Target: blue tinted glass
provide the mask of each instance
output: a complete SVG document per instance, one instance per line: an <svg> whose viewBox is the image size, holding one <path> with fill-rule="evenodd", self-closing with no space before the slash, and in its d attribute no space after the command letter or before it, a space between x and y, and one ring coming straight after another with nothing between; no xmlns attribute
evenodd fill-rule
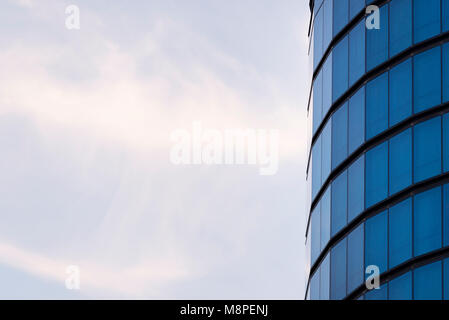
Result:
<svg viewBox="0 0 449 320"><path fill-rule="evenodd" d="M414 0L414 42L417 43L434 36L438 35L440 32L440 0Z"/></svg>
<svg viewBox="0 0 449 320"><path fill-rule="evenodd" d="M445 114L443 117L443 164L444 172L448 172L449 170L449 114Z"/></svg>
<svg viewBox="0 0 449 320"><path fill-rule="evenodd" d="M445 44L442 48L443 48L443 102L448 102L449 100L449 44ZM449 3L449 1L446 2Z"/></svg>
<svg viewBox="0 0 449 320"><path fill-rule="evenodd" d="M320 215L320 205L318 204L315 208L312 213L311 220L311 257L312 263L314 263L319 255L320 253L320 220L321 222Z"/></svg>
<svg viewBox="0 0 449 320"><path fill-rule="evenodd" d="M322 93L323 95L322 86L322 73L320 70L320 72L315 80L313 90L313 132L315 133L319 126L321 122L322 118Z"/></svg>
<svg viewBox="0 0 449 320"><path fill-rule="evenodd" d="M441 47L437 47L417 55L414 58L414 112L417 113L437 105L441 103Z"/></svg>
<svg viewBox="0 0 449 320"><path fill-rule="evenodd" d="M384 5L380 10L380 29L369 29L366 31L367 43L366 54L367 52L367 70L370 70L386 60L388 56L388 5Z"/></svg>
<svg viewBox="0 0 449 320"><path fill-rule="evenodd" d="M414 300L442 300L442 265L441 261L439 261L434 263L418 268L414 271Z"/></svg>
<svg viewBox="0 0 449 320"><path fill-rule="evenodd" d="M349 62L350 60L349 69L349 86L352 86L365 72L365 21L363 20L349 33Z"/></svg>
<svg viewBox="0 0 449 320"><path fill-rule="evenodd" d="M440 248L442 244L441 226L442 218L441 214L442 210L441 187L438 187L416 195L414 201L414 257Z"/></svg>
<svg viewBox="0 0 449 320"><path fill-rule="evenodd" d="M313 147L312 152L312 197L315 197L318 192L320 187L321 187L321 136L320 136Z"/></svg>
<svg viewBox="0 0 449 320"><path fill-rule="evenodd" d="M348 154L350 154L356 150L364 141L365 131L365 89L363 86L357 93L352 96L349 101L349 117L348 140L349 138L348 147Z"/></svg>
<svg viewBox="0 0 449 320"><path fill-rule="evenodd" d="M346 296L346 238L345 238L340 242L332 249L331 254L331 300L340 300Z"/></svg>
<svg viewBox="0 0 449 320"><path fill-rule="evenodd" d="M443 32L445 32L449 31L449 1L445 0L442 1L443 9Z"/></svg>
<svg viewBox="0 0 449 320"><path fill-rule="evenodd" d="M347 157L348 143L348 104L346 103L338 109L332 116L332 170L336 167Z"/></svg>
<svg viewBox="0 0 449 320"><path fill-rule="evenodd" d="M321 136L322 142L322 177L321 175L322 180L322 184L325 184L324 183L328 177L331 171L331 155L332 149L331 138L331 126L332 122L328 121L322 132Z"/></svg>
<svg viewBox="0 0 449 320"><path fill-rule="evenodd" d="M365 294L365 300L387 300L388 298L387 294L388 294L387 288L388 288L386 284L383 284L379 289L375 289L371 290Z"/></svg>
<svg viewBox="0 0 449 320"><path fill-rule="evenodd" d="M441 117L437 117L419 124L414 127L414 181L418 182L426 179L441 173Z"/></svg>
<svg viewBox="0 0 449 320"><path fill-rule="evenodd" d="M348 168L348 221L352 220L363 211L364 207L364 157L362 156L356 161Z"/></svg>
<svg viewBox="0 0 449 320"><path fill-rule="evenodd" d="M321 204L321 233L320 231L321 239L321 248L324 249L328 242L330 238L330 228L331 224L330 217L330 206L331 206L330 202L331 198L330 193L330 188L328 188L324 194L320 202Z"/></svg>
<svg viewBox="0 0 449 320"><path fill-rule="evenodd" d="M348 237L348 282L347 286L348 294L350 293L359 286L363 284L364 280L364 240L364 229L362 224L353 231Z"/></svg>
<svg viewBox="0 0 449 320"><path fill-rule="evenodd" d="M365 0L350 0L350 19L352 19L364 8L365 4Z"/></svg>
<svg viewBox="0 0 449 320"><path fill-rule="evenodd" d="M329 255L327 255L325 259L323 261L320 268L320 300L329 300L329 296L330 272L330 266Z"/></svg>
<svg viewBox="0 0 449 320"><path fill-rule="evenodd" d="M323 55L323 11L324 10L320 9L315 18L314 25L314 67L315 69L320 60Z"/></svg>
<svg viewBox="0 0 449 320"><path fill-rule="evenodd" d="M319 293L320 285L320 274L319 270L317 270L310 280L310 300L319 300L320 292Z"/></svg>
<svg viewBox="0 0 449 320"><path fill-rule="evenodd" d="M390 161L389 180L390 187L389 191L391 195L409 186L412 182L412 129L408 129L390 139L389 156Z"/></svg>
<svg viewBox="0 0 449 320"><path fill-rule="evenodd" d="M388 142L384 142L384 143L370 150L366 154L366 206L367 208L386 198L388 194Z"/></svg>
<svg viewBox="0 0 449 320"><path fill-rule="evenodd" d="M347 90L348 86L348 38L347 36L339 42L336 46L333 51L333 102L337 99Z"/></svg>
<svg viewBox="0 0 449 320"><path fill-rule="evenodd" d="M322 110L323 117L327 114L332 104L332 53L331 53L326 60L323 66L322 73L323 71L323 112Z"/></svg>
<svg viewBox="0 0 449 320"><path fill-rule="evenodd" d="M390 98L390 127L409 117L412 113L412 63L410 58L404 62L393 68L390 72L389 90Z"/></svg>
<svg viewBox="0 0 449 320"><path fill-rule="evenodd" d="M338 34L345 26L348 22L349 8L349 3L348 5L349 0L334 0L333 11L334 11L334 15L333 32L334 36Z"/></svg>
<svg viewBox="0 0 449 320"><path fill-rule="evenodd" d="M344 171L341 175L334 180L332 184L332 194L331 198L332 203L331 226L331 235L333 236L345 226L347 222L347 171Z"/></svg>
<svg viewBox="0 0 449 320"><path fill-rule="evenodd" d="M365 227L365 266L374 265L379 267L381 274L387 270L388 249L387 245L388 241L387 221L388 219L387 210L367 220Z"/></svg>
<svg viewBox="0 0 449 320"><path fill-rule="evenodd" d="M389 282L389 300L411 300L412 298L412 273L408 272Z"/></svg>
<svg viewBox="0 0 449 320"><path fill-rule="evenodd" d="M392 268L409 259L412 257L412 199L409 198L394 206L389 211L389 266Z"/></svg>
<svg viewBox="0 0 449 320"><path fill-rule="evenodd" d="M388 128L388 73L384 73L384 74L369 82L366 87L366 138L367 140L382 132Z"/></svg>
<svg viewBox="0 0 449 320"><path fill-rule="evenodd" d="M445 247L449 245L449 185L444 185L443 190L443 231L444 237L443 242Z"/></svg>
<svg viewBox="0 0 449 320"><path fill-rule="evenodd" d="M443 262L443 277L444 285L443 283L444 289L443 296L444 300L449 300L449 259L445 259Z"/></svg>
<svg viewBox="0 0 449 320"><path fill-rule="evenodd" d="M390 2L390 57L394 56L405 49L412 45L412 1L408 0L394 0Z"/></svg>
<svg viewBox="0 0 449 320"><path fill-rule="evenodd" d="M323 51L327 51L326 50L330 43L333 37L332 30L333 25L332 21L333 21L332 17L333 11L333 1L331 0L326 0L323 7L324 13L324 24L323 45Z"/></svg>

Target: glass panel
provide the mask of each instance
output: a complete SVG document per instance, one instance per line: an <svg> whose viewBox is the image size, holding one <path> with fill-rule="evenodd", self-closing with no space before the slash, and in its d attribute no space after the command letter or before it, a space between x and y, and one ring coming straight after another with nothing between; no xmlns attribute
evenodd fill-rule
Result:
<svg viewBox="0 0 449 320"><path fill-rule="evenodd" d="M350 20L352 20L365 6L365 0L350 0Z"/></svg>
<svg viewBox="0 0 449 320"><path fill-rule="evenodd" d="M323 55L323 11L324 10L320 9L315 18L314 25L314 69L316 68L321 59Z"/></svg>
<svg viewBox="0 0 449 320"><path fill-rule="evenodd" d="M390 126L392 126L411 116L412 112L412 62L410 58L404 62L393 68L390 72L389 90L390 98Z"/></svg>
<svg viewBox="0 0 449 320"><path fill-rule="evenodd" d="M416 195L414 199L414 257L440 248L442 244L442 228L441 226L442 218L441 214L442 210L441 187L438 187Z"/></svg>
<svg viewBox="0 0 449 320"><path fill-rule="evenodd" d="M315 208L312 213L311 220L311 258L312 264L315 262L320 253L320 220L321 222L320 215L320 204L318 204Z"/></svg>
<svg viewBox="0 0 449 320"><path fill-rule="evenodd" d="M387 245L388 241L388 228L387 223L388 218L387 211L385 211L367 220L365 228L365 266L374 265L378 267L381 273L385 272L387 270L388 262L387 264L388 256L388 249Z"/></svg>
<svg viewBox="0 0 449 320"><path fill-rule="evenodd" d="M324 249L328 242L330 238L330 227L331 229L330 213L331 199L330 188L328 188L324 194L320 202L321 202L321 233L320 231L321 239L321 248Z"/></svg>
<svg viewBox="0 0 449 320"><path fill-rule="evenodd" d="M392 268L404 262L412 257L412 199L409 198L390 208L389 213L389 266Z"/></svg>
<svg viewBox="0 0 449 320"><path fill-rule="evenodd" d="M384 6L380 8L380 29L370 29L366 30L367 44L366 52L367 54L367 70L370 70L377 66L383 62L388 58L388 5L384 5Z"/></svg>
<svg viewBox="0 0 449 320"><path fill-rule="evenodd" d="M437 117L419 124L414 127L414 181L418 182L426 179L441 173L441 117Z"/></svg>
<svg viewBox="0 0 449 320"><path fill-rule="evenodd" d="M332 184L332 197L332 204L331 225L331 235L333 236L345 226L347 222L347 171L344 171L341 175L334 180Z"/></svg>
<svg viewBox="0 0 449 320"><path fill-rule="evenodd" d="M349 139L348 146L348 154L352 153L364 142L365 130L365 89L363 86L357 93L352 96L349 101L349 115L348 132L349 130L348 139Z"/></svg>
<svg viewBox="0 0 449 320"><path fill-rule="evenodd" d="M443 262L443 279L444 283L443 284L444 288L443 297L444 300L449 300L449 259L445 259ZM448 2L449 4L449 1Z"/></svg>
<svg viewBox="0 0 449 320"><path fill-rule="evenodd" d="M439 261L434 263L418 268L414 271L414 300L442 300L442 265L441 261Z"/></svg>
<svg viewBox="0 0 449 320"><path fill-rule="evenodd" d="M338 300L343 299L346 295L346 247L346 238L345 238L337 244L331 251L331 300Z"/></svg>
<svg viewBox="0 0 449 320"><path fill-rule="evenodd" d="M320 288L320 273L318 269L313 276L310 281L310 300L319 300L320 294L319 290Z"/></svg>
<svg viewBox="0 0 449 320"><path fill-rule="evenodd" d="M330 262L329 255L327 255L325 259L323 261L320 268L320 300L329 300L329 296L330 274Z"/></svg>
<svg viewBox="0 0 449 320"><path fill-rule="evenodd" d="M408 129L390 139L389 154L390 164L389 175L390 195L394 194L411 185L412 181L412 129Z"/></svg>
<svg viewBox="0 0 449 320"><path fill-rule="evenodd" d="M443 52L443 102L448 102L449 100L449 43L445 44L442 48ZM449 3L449 1L446 2Z"/></svg>
<svg viewBox="0 0 449 320"><path fill-rule="evenodd" d="M441 47L437 47L417 55L414 58L414 112L417 113L437 105L441 103Z"/></svg>
<svg viewBox="0 0 449 320"><path fill-rule="evenodd" d="M352 86L365 72L365 30L366 28L364 19L349 33L349 62L350 60L349 69L349 86Z"/></svg>
<svg viewBox="0 0 449 320"><path fill-rule="evenodd" d="M347 283L348 294L364 283L364 243L364 228L363 224L362 224L349 234L348 239L348 285Z"/></svg>
<svg viewBox="0 0 449 320"><path fill-rule="evenodd" d="M367 208L386 198L388 194L388 142L385 142L380 145L370 150L366 154L366 206Z"/></svg>
<svg viewBox="0 0 449 320"><path fill-rule="evenodd" d="M389 300L412 300L412 272L408 272L404 274L393 280L389 282Z"/></svg>
<svg viewBox="0 0 449 320"><path fill-rule="evenodd" d="M326 60L323 66L322 73L323 71L323 112L322 110L323 117L327 114L332 104L332 53L331 53Z"/></svg>
<svg viewBox="0 0 449 320"><path fill-rule="evenodd" d="M353 163L348 169L348 222L352 221L352 220L362 212L364 208L364 156L361 156L358 160Z"/></svg>
<svg viewBox="0 0 449 320"><path fill-rule="evenodd" d="M348 0L334 0L334 2L333 9L334 13L333 34L336 35L345 27L348 22L349 8Z"/></svg>
<svg viewBox="0 0 449 320"><path fill-rule="evenodd" d="M440 20L440 0L414 0L414 42L417 43L434 36L438 35L440 32L441 23Z"/></svg>
<svg viewBox="0 0 449 320"><path fill-rule="evenodd" d="M390 2L390 58L412 45L412 1L408 0L394 0Z"/></svg>
<svg viewBox="0 0 449 320"><path fill-rule="evenodd" d="M366 138L367 140L382 132L388 128L388 73L384 73L384 74L369 82L366 87Z"/></svg>
<svg viewBox="0 0 449 320"><path fill-rule="evenodd" d="M331 158L332 146L331 139L332 141L331 132L331 128L332 122L328 121L322 132L321 136L322 142L322 168L321 183L324 184L324 183L329 176L329 175L331 171Z"/></svg>
<svg viewBox="0 0 449 320"><path fill-rule="evenodd" d="M338 109L332 116L332 169L335 169L342 161L346 159L347 155L348 139L348 104L346 103Z"/></svg>
<svg viewBox="0 0 449 320"><path fill-rule="evenodd" d="M323 51L327 51L326 50L330 43L333 37L332 31L333 23L332 15L333 13L333 1L331 0L326 0L323 7L324 13L324 24L323 45Z"/></svg>
<svg viewBox="0 0 449 320"><path fill-rule="evenodd" d="M449 31L449 1L445 0L442 0L443 9L443 32L445 32Z"/></svg>
<svg viewBox="0 0 449 320"><path fill-rule="evenodd" d="M314 198L318 192L321 186L321 136L320 136L313 147L312 152L312 197Z"/></svg>
<svg viewBox="0 0 449 320"><path fill-rule="evenodd" d="M388 298L388 293L387 288L388 290L387 284L383 284L379 289L375 289L371 290L365 294L365 300L387 300Z"/></svg>
<svg viewBox="0 0 449 320"><path fill-rule="evenodd" d="M444 172L448 172L449 170L449 114L444 114L446 115L443 115L443 162L444 169L443 167Z"/></svg>
<svg viewBox="0 0 449 320"><path fill-rule="evenodd" d="M443 242L445 247L449 245L449 185L444 185L443 188L443 233L444 237Z"/></svg>
<svg viewBox="0 0 449 320"><path fill-rule="evenodd" d="M347 36L339 42L336 46L333 51L333 101L337 100L348 88L348 36Z"/></svg>
<svg viewBox="0 0 449 320"><path fill-rule="evenodd" d="M315 133L321 123L322 117L322 97L323 93L322 88L322 73L320 70L320 72L315 80L313 90L313 133Z"/></svg>

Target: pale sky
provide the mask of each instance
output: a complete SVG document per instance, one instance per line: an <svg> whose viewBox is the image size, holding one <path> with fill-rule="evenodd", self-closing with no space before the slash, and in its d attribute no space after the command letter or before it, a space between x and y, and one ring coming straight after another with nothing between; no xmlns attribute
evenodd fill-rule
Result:
<svg viewBox="0 0 449 320"><path fill-rule="evenodd" d="M60 0L1 0L0 5L0 237L0 298L74 299L78 298L171 299L303 299L306 271L304 239L306 219L307 104L309 81L307 28L309 21L308 1L304 0ZM177 166L170 162L170 133L178 129L191 130L195 120L210 129L247 128L280 130L280 161L277 175L261 177L257 167L249 165ZM80 266L80 291L65 288L66 268L70 265ZM73 4L80 8L80 30L66 29L66 7Z"/></svg>

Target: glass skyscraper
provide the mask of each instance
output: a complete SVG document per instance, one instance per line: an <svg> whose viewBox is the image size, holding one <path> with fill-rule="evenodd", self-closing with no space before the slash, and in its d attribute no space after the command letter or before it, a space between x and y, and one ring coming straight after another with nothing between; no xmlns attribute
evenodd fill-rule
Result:
<svg viewBox="0 0 449 320"><path fill-rule="evenodd" d="M416 299L449 299L449 0L311 0L310 4L312 15L310 29L310 53L313 72L309 104L310 132L310 153L307 175L310 188L310 201L306 239L310 254L306 299ZM364 282L371 273L366 273L367 266L374 266L380 273L380 285L378 289L368 290ZM380 10L367 13L365 8L373 4Z"/></svg>

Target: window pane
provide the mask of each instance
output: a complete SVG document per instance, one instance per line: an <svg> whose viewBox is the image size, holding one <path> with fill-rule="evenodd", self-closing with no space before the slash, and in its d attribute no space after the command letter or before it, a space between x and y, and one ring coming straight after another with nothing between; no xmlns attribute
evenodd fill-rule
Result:
<svg viewBox="0 0 449 320"><path fill-rule="evenodd" d="M367 70L370 70L386 60L388 56L388 5L384 5L384 6L380 8L380 29L370 29L366 30L367 44L366 52L367 54Z"/></svg>
<svg viewBox="0 0 449 320"><path fill-rule="evenodd" d="M449 100L449 44L445 44L442 48L443 48L443 102L448 102ZM446 2L449 3L449 1Z"/></svg>
<svg viewBox="0 0 449 320"><path fill-rule="evenodd" d="M440 32L440 0L414 0L414 42L417 43L434 36L438 35Z"/></svg>
<svg viewBox="0 0 449 320"><path fill-rule="evenodd" d="M336 168L347 156L348 138L348 105L349 104L345 103L333 114L332 119L332 169Z"/></svg>
<svg viewBox="0 0 449 320"><path fill-rule="evenodd" d="M311 220L311 260L312 264L315 262L320 253L320 220L321 222L320 215L320 205L318 204L315 208L312 213Z"/></svg>
<svg viewBox="0 0 449 320"><path fill-rule="evenodd" d="M388 194L388 142L384 142L384 143L370 150L366 154L366 206L367 208L386 198Z"/></svg>
<svg viewBox="0 0 449 320"><path fill-rule="evenodd" d="M426 179L441 173L441 117L437 117L416 125L414 128L414 181L418 182Z"/></svg>
<svg viewBox="0 0 449 320"><path fill-rule="evenodd" d="M348 88L348 38L347 36L339 42L336 46L333 51L333 101L337 100Z"/></svg>
<svg viewBox="0 0 449 320"><path fill-rule="evenodd" d="M441 103L441 51L440 46L417 55L414 58L414 112L417 113L437 105Z"/></svg>
<svg viewBox="0 0 449 320"><path fill-rule="evenodd" d="M387 220L388 218L387 211L385 211L367 220L365 228L366 235L365 236L365 266L374 265L378 267L381 273L385 272L387 269L387 261L388 257L387 252L388 235L387 228Z"/></svg>
<svg viewBox="0 0 449 320"><path fill-rule="evenodd" d="M414 271L414 300L438 300L442 299L442 265L441 261L439 261L434 263L418 268Z"/></svg>
<svg viewBox="0 0 449 320"><path fill-rule="evenodd" d="M321 248L324 249L328 242L330 238L330 229L331 225L330 216L331 205L330 203L331 199L330 192L330 188L328 188L324 194L320 202L321 202L321 228L320 232L321 240Z"/></svg>
<svg viewBox="0 0 449 320"><path fill-rule="evenodd" d="M324 184L324 183L329 176L329 175L331 171L331 153L332 151L331 146L332 148L331 139L332 139L331 134L331 128L332 122L328 121L321 134L322 144L322 168L321 183Z"/></svg>
<svg viewBox="0 0 449 320"><path fill-rule="evenodd" d="M412 199L409 198L390 208L389 213L389 266L392 268L404 262L412 257Z"/></svg>
<svg viewBox="0 0 449 320"><path fill-rule="evenodd" d="M442 1L443 9L443 32L445 32L449 31L449 1L445 0Z"/></svg>
<svg viewBox="0 0 449 320"><path fill-rule="evenodd" d="M443 296L444 300L449 300L449 259L445 259L443 262L443 277L444 285L443 283L444 289Z"/></svg>
<svg viewBox="0 0 449 320"><path fill-rule="evenodd" d="M332 53L331 53L326 60L323 66L322 73L323 71L323 112L322 110L323 117L327 114L332 104Z"/></svg>
<svg viewBox="0 0 449 320"><path fill-rule="evenodd" d="M348 222L352 221L352 220L362 212L364 208L364 156L361 156L358 160L353 163L348 169Z"/></svg>
<svg viewBox="0 0 449 320"><path fill-rule="evenodd" d="M348 294L350 293L359 286L363 284L364 280L364 240L364 228L363 224L353 231L348 237Z"/></svg>
<svg viewBox="0 0 449 320"><path fill-rule="evenodd" d="M390 126L392 126L411 116L412 112L412 62L410 58L404 62L393 68L390 72L389 90L390 98Z"/></svg>
<svg viewBox="0 0 449 320"><path fill-rule="evenodd" d="M323 11L321 8L315 17L314 26L314 69L316 68L321 59L323 55Z"/></svg>
<svg viewBox="0 0 449 320"><path fill-rule="evenodd" d="M443 242L445 247L449 245L449 185L444 185L443 190L443 231L444 237Z"/></svg>
<svg viewBox="0 0 449 320"><path fill-rule="evenodd" d="M324 24L323 45L323 51L327 51L326 50L330 43L333 37L332 31L333 25L333 21L332 17L333 11L333 1L331 0L326 0L323 7L324 13Z"/></svg>
<svg viewBox="0 0 449 320"><path fill-rule="evenodd" d="M404 274L393 280L389 282L389 300L412 300L412 272L408 272Z"/></svg>
<svg viewBox="0 0 449 320"><path fill-rule="evenodd" d="M390 174L389 181L390 187L389 191L391 195L411 185L412 181L412 129L408 129L390 139L389 153L390 163L389 176Z"/></svg>
<svg viewBox="0 0 449 320"><path fill-rule="evenodd" d="M444 172L448 172L449 170L449 114L445 114L443 117L443 160Z"/></svg>
<svg viewBox="0 0 449 320"><path fill-rule="evenodd" d="M322 97L323 93L322 88L322 73L320 70L320 72L315 80L313 90L313 132L314 134L317 130L321 122L322 118Z"/></svg>
<svg viewBox="0 0 449 320"><path fill-rule="evenodd" d="M332 249L331 254L331 300L340 300L346 296L346 238L345 238L340 242Z"/></svg>
<svg viewBox="0 0 449 320"><path fill-rule="evenodd" d="M320 295L319 296L320 282L320 273L318 269L313 276L310 281L310 300L318 300Z"/></svg>
<svg viewBox="0 0 449 320"><path fill-rule="evenodd" d="M367 84L366 89L366 138L367 140L375 136L388 128L388 73L385 73Z"/></svg>
<svg viewBox="0 0 449 320"><path fill-rule="evenodd" d="M365 300L387 300L388 296L387 295L387 284L383 284L379 289L375 289L371 290L365 294Z"/></svg>
<svg viewBox="0 0 449 320"><path fill-rule="evenodd" d="M348 154L350 154L356 150L364 141L365 131L365 89L363 86L357 93L352 96L349 101L349 115L348 132L349 130L348 139L349 139L348 146Z"/></svg>
<svg viewBox="0 0 449 320"><path fill-rule="evenodd" d="M412 42L412 1L408 0L394 0L390 2L390 56L392 57L407 48L411 46Z"/></svg>
<svg viewBox="0 0 449 320"><path fill-rule="evenodd" d="M333 24L334 28L333 32L334 36L338 34L345 26L348 22L349 7L348 2L350 0L334 0L334 4L333 8L334 14L334 22Z"/></svg>
<svg viewBox="0 0 449 320"><path fill-rule="evenodd" d="M364 19L349 33L349 62L350 60L349 69L349 86L352 86L365 72L365 30L366 28Z"/></svg>
<svg viewBox="0 0 449 320"><path fill-rule="evenodd" d="M332 202L331 227L331 231L332 237L345 226L347 222L347 170L338 177L333 181L332 186Z"/></svg>
<svg viewBox="0 0 449 320"><path fill-rule="evenodd" d="M330 266L329 255L327 255L325 259L323 261L320 268L320 300L329 300L329 296L330 272Z"/></svg>
<svg viewBox="0 0 449 320"><path fill-rule="evenodd" d="M442 217L441 214L442 209L441 200L441 187L438 187L416 195L414 201L414 257L440 248L442 243L441 226Z"/></svg>
<svg viewBox="0 0 449 320"><path fill-rule="evenodd" d="M321 187L321 136L320 136L313 147L312 152L312 197L314 198L318 192L320 187Z"/></svg>
<svg viewBox="0 0 449 320"><path fill-rule="evenodd" d="M365 6L365 0L350 0L350 20L354 18Z"/></svg>

